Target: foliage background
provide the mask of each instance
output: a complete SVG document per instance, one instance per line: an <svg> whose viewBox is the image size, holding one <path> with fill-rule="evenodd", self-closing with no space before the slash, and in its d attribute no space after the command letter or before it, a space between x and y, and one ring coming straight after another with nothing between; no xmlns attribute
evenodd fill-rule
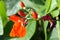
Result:
<svg viewBox="0 0 60 40"><path fill-rule="evenodd" d="M41 25L39 23L40 19L39 21L29 20L29 23L26 28L27 28L28 32L27 31L27 36L23 38L10 38L8 35L12 27L13 23L7 19L7 16L9 16L17 13L18 10L22 8L21 7L19 3L20 3L20 0L0 0L0 36L1 34L0 38L1 40L5 39L3 40L46 40L46 38L49 40L60 40L60 26L59 28L60 24L59 26L60 22L60 18L56 19L57 16L60 16L60 0L37 0L39 1L35 0L22 0L27 8L28 7L35 9L33 10L36 10L37 14L38 12L39 18L40 18L45 15L49 13L50 13L50 14L53 18L53 20L54 18L56 22L56 26L52 29L54 30L50 31L49 30L48 34L46 28L47 29L48 22L43 22L43 24L41 22ZM44 25L43 28L40 26L43 25ZM46 31L44 31L45 29ZM32 24L31 25L31 23L32 23ZM29 25L30 25L30 26L29 27ZM7 32L7 30L8 30L8 31ZM32 32L33 32L33 33L32 34ZM45 32L45 33L44 34L44 32ZM33 34L34 34L34 35L33 36ZM47 35L48 35L48 36L47 37Z"/></svg>

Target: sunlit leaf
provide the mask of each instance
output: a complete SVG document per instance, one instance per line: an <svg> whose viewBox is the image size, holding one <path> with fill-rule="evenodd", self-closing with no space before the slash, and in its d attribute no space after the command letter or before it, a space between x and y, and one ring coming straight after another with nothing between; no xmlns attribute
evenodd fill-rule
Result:
<svg viewBox="0 0 60 40"><path fill-rule="evenodd" d="M0 35L3 35L3 28L1 16L0 18Z"/></svg>
<svg viewBox="0 0 60 40"><path fill-rule="evenodd" d="M51 14L54 18L55 17L59 15L59 10L55 10L51 12Z"/></svg>
<svg viewBox="0 0 60 40"><path fill-rule="evenodd" d="M46 13L48 13L52 11L52 10L56 8L57 4L56 0L46 0Z"/></svg>
<svg viewBox="0 0 60 40"><path fill-rule="evenodd" d="M0 1L0 14L3 24L3 26L5 26L7 22L7 20L6 9L4 2L5 1Z"/></svg>
<svg viewBox="0 0 60 40"><path fill-rule="evenodd" d="M57 2L57 4L60 10L60 0L56 0Z"/></svg>
<svg viewBox="0 0 60 40"><path fill-rule="evenodd" d="M49 12L50 12L54 9L56 8L57 4L56 0L52 0L52 1Z"/></svg>
<svg viewBox="0 0 60 40"><path fill-rule="evenodd" d="M57 31L58 35L58 40L60 40L60 21L57 21L56 27L58 32Z"/></svg>
<svg viewBox="0 0 60 40"><path fill-rule="evenodd" d="M58 32L56 28L55 27L52 31L51 35L49 39L50 40L58 40Z"/></svg>
<svg viewBox="0 0 60 40"><path fill-rule="evenodd" d="M46 13L49 11L52 1L53 0L46 0Z"/></svg>
<svg viewBox="0 0 60 40"><path fill-rule="evenodd" d="M19 4L20 0L4 0L6 5L7 11L7 15L9 16L15 14L16 14L17 11L21 8Z"/></svg>
<svg viewBox="0 0 60 40"><path fill-rule="evenodd" d="M53 29L51 36L49 40L60 40L60 21L57 21L56 27Z"/></svg>

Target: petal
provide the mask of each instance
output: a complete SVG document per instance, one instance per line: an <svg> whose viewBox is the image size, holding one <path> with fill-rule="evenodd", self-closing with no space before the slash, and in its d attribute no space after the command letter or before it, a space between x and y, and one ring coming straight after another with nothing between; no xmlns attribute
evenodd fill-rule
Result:
<svg viewBox="0 0 60 40"><path fill-rule="evenodd" d="M26 34L26 28L23 28L22 31L22 36L23 38Z"/></svg>
<svg viewBox="0 0 60 40"><path fill-rule="evenodd" d="M10 33L10 37L24 37L26 34L26 28L21 24L23 23L15 23L13 26L13 27Z"/></svg>
<svg viewBox="0 0 60 40"><path fill-rule="evenodd" d="M15 37L15 35L16 37L15 32L13 28L12 29L9 35L11 37ZM14 25L13 27L15 27Z"/></svg>
<svg viewBox="0 0 60 40"><path fill-rule="evenodd" d="M50 21L50 29L54 24L54 20L50 20L49 23Z"/></svg>
<svg viewBox="0 0 60 40"><path fill-rule="evenodd" d="M26 28L22 26L21 27L19 31L18 29L18 37L24 37L26 34Z"/></svg>
<svg viewBox="0 0 60 40"><path fill-rule="evenodd" d="M14 30L12 30L9 35L11 37L15 37L16 36Z"/></svg>
<svg viewBox="0 0 60 40"><path fill-rule="evenodd" d="M25 19L23 18L18 17L20 16L13 15L9 17L10 20L16 23L21 22L23 23Z"/></svg>
<svg viewBox="0 0 60 40"><path fill-rule="evenodd" d="M47 14L48 15L43 16L42 19L42 20L46 21L47 20L52 20L52 17L51 16Z"/></svg>
<svg viewBox="0 0 60 40"><path fill-rule="evenodd" d="M18 22L19 19L20 21L20 17L16 16L17 15L13 15L9 17L10 20L14 22Z"/></svg>
<svg viewBox="0 0 60 40"><path fill-rule="evenodd" d="M10 37L16 37L17 32L20 27L20 24L19 23L15 23L13 26L13 27L10 33Z"/></svg>

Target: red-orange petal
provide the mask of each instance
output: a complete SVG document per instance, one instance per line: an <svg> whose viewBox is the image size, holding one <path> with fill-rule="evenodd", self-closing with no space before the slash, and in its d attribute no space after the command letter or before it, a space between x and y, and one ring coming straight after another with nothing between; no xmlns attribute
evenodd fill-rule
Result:
<svg viewBox="0 0 60 40"><path fill-rule="evenodd" d="M16 37L17 32L20 27L20 24L16 23L13 25L13 27L10 33L10 37Z"/></svg>
<svg viewBox="0 0 60 40"><path fill-rule="evenodd" d="M15 35L16 37L15 32L13 28L12 29L9 35L11 37L15 37ZM14 27L14 26L13 25L13 27Z"/></svg>
<svg viewBox="0 0 60 40"><path fill-rule="evenodd" d="M21 27L18 31L17 34L18 32L18 37L24 37L26 34L26 28L22 26Z"/></svg>
<svg viewBox="0 0 60 40"><path fill-rule="evenodd" d="M10 33L10 37L17 37L15 36L20 37L24 37L26 34L26 28L20 23L15 23L13 26L13 27Z"/></svg>
<svg viewBox="0 0 60 40"><path fill-rule="evenodd" d="M19 22L24 22L24 18L21 18L16 15L13 15L9 17L10 20L16 23Z"/></svg>
<svg viewBox="0 0 60 40"><path fill-rule="evenodd" d="M10 20L14 22L18 22L19 19L20 21L20 17L16 16L17 15L13 15L9 17Z"/></svg>

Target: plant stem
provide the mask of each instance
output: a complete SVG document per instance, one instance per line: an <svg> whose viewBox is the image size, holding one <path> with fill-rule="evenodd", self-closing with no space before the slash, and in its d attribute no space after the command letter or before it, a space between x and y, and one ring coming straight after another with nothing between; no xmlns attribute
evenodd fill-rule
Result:
<svg viewBox="0 0 60 40"><path fill-rule="evenodd" d="M44 30L45 36L45 40L47 40L47 33L46 29Z"/></svg>

